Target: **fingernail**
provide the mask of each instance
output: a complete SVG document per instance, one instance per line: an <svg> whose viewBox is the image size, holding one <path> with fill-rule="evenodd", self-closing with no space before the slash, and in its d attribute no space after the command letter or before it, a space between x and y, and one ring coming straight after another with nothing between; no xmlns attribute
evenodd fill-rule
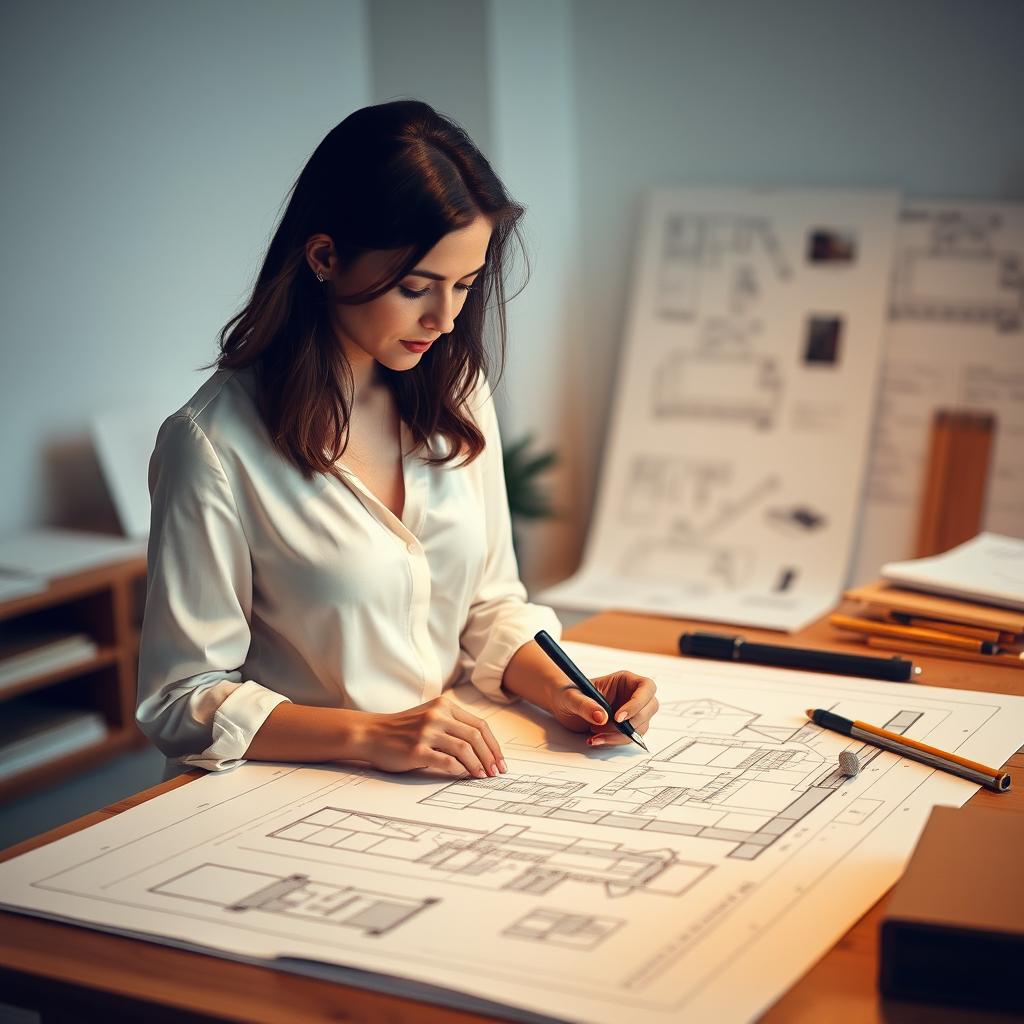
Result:
<svg viewBox="0 0 1024 1024"><path fill-rule="evenodd" d="M507 773L507 767L506 763L503 759L499 759L498 763L501 773Z"/></svg>
<svg viewBox="0 0 1024 1024"><path fill-rule="evenodd" d="M496 764L491 764L487 770L487 774L491 777L495 777L499 773Z"/></svg>
<svg viewBox="0 0 1024 1024"><path fill-rule="evenodd" d="M595 711L592 715L593 721L598 724L603 724L604 720L604 715L599 711Z"/></svg>
<svg viewBox="0 0 1024 1024"><path fill-rule="evenodd" d="M620 710L615 716L615 720L620 723L626 719L629 715L624 710Z"/></svg>
<svg viewBox="0 0 1024 1024"><path fill-rule="evenodd" d="M475 777L480 778L486 778L487 776L485 771L481 768L474 772Z"/></svg>
<svg viewBox="0 0 1024 1024"><path fill-rule="evenodd" d="M599 736L591 736L587 741L588 745L597 746L604 745L605 741L603 737Z"/></svg>

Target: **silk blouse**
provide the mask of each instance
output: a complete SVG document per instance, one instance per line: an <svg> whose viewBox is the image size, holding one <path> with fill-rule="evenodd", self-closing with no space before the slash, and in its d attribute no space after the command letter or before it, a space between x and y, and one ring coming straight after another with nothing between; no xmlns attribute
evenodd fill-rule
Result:
<svg viewBox="0 0 1024 1024"><path fill-rule="evenodd" d="M558 637L560 625L552 610L528 602L513 552L497 420L490 391L484 382L473 392L469 407L486 439L485 451L469 465L432 465L410 452L411 436L401 426L405 503L399 519L348 469L307 479L274 448L257 408L254 373L218 370L160 429L150 465L152 508L146 607L140 647L138 725L164 753L188 765L217 771L241 763L249 744L271 711L281 702L388 713L425 703L466 679L495 701L507 701L501 682L508 660L542 627Z"/></svg>

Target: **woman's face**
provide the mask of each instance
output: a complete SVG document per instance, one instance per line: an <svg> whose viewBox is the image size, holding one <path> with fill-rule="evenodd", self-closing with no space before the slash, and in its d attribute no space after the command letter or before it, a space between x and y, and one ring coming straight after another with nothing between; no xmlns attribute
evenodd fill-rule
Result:
<svg viewBox="0 0 1024 1024"><path fill-rule="evenodd" d="M334 304L331 308L332 324L354 369L374 360L393 370L408 370L415 366L433 343L450 332L484 263L492 229L490 222L481 214L470 224L443 237L396 286L372 301L358 305ZM330 279L339 294L353 294L382 279L394 258L394 252L379 251L364 254L348 270L335 272Z"/></svg>

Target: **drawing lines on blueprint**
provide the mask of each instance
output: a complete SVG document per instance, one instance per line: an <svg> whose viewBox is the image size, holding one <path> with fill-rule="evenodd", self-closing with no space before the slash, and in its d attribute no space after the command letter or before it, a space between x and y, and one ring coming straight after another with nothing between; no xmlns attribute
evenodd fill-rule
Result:
<svg viewBox="0 0 1024 1024"><path fill-rule="evenodd" d="M324 807L270 833L267 838L295 842L314 847L399 863L425 877L438 876L480 888L542 896L569 882L600 885L611 899L643 891L664 896L680 896L712 869L707 865L682 860L671 849L628 848L619 843L539 831L527 825L510 824L483 831L330 807Z"/></svg>
<svg viewBox="0 0 1024 1024"><path fill-rule="evenodd" d="M537 908L502 931L504 937L560 946L578 950L591 950L596 948L613 933L627 923L621 919L542 908Z"/></svg>
<svg viewBox="0 0 1024 1024"><path fill-rule="evenodd" d="M236 913L251 911L313 920L342 927L358 929L368 936L381 936L439 901L432 898L409 898L348 886L339 886L314 881L306 874L279 875L213 863L204 863L150 888L149 892L188 901L217 906Z"/></svg>
<svg viewBox="0 0 1024 1024"><path fill-rule="evenodd" d="M844 777L812 744L819 731L807 723L795 728L762 724L759 714L706 699L664 704L659 713L659 728L681 732L680 738L599 786L549 773L535 776L520 772L485 780L468 779L455 782L419 802L458 810L475 809L618 828L720 841L731 844L726 856L749 861L759 857L843 785ZM895 714L883 725L892 731L906 732L922 715L906 709ZM864 766L882 752L863 744L852 744ZM869 803L862 804L845 822L855 825L870 813Z"/></svg>

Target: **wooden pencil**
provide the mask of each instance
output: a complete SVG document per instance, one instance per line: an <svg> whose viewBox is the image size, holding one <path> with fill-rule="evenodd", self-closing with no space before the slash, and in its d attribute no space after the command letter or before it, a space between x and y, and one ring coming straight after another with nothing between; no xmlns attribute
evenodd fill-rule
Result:
<svg viewBox="0 0 1024 1024"><path fill-rule="evenodd" d="M889 637L875 636L864 637L865 644L869 647L895 653L910 653L945 659L961 660L990 665L1024 669L1024 661L1019 656L998 654L988 655L932 644L920 642L904 641Z"/></svg>

